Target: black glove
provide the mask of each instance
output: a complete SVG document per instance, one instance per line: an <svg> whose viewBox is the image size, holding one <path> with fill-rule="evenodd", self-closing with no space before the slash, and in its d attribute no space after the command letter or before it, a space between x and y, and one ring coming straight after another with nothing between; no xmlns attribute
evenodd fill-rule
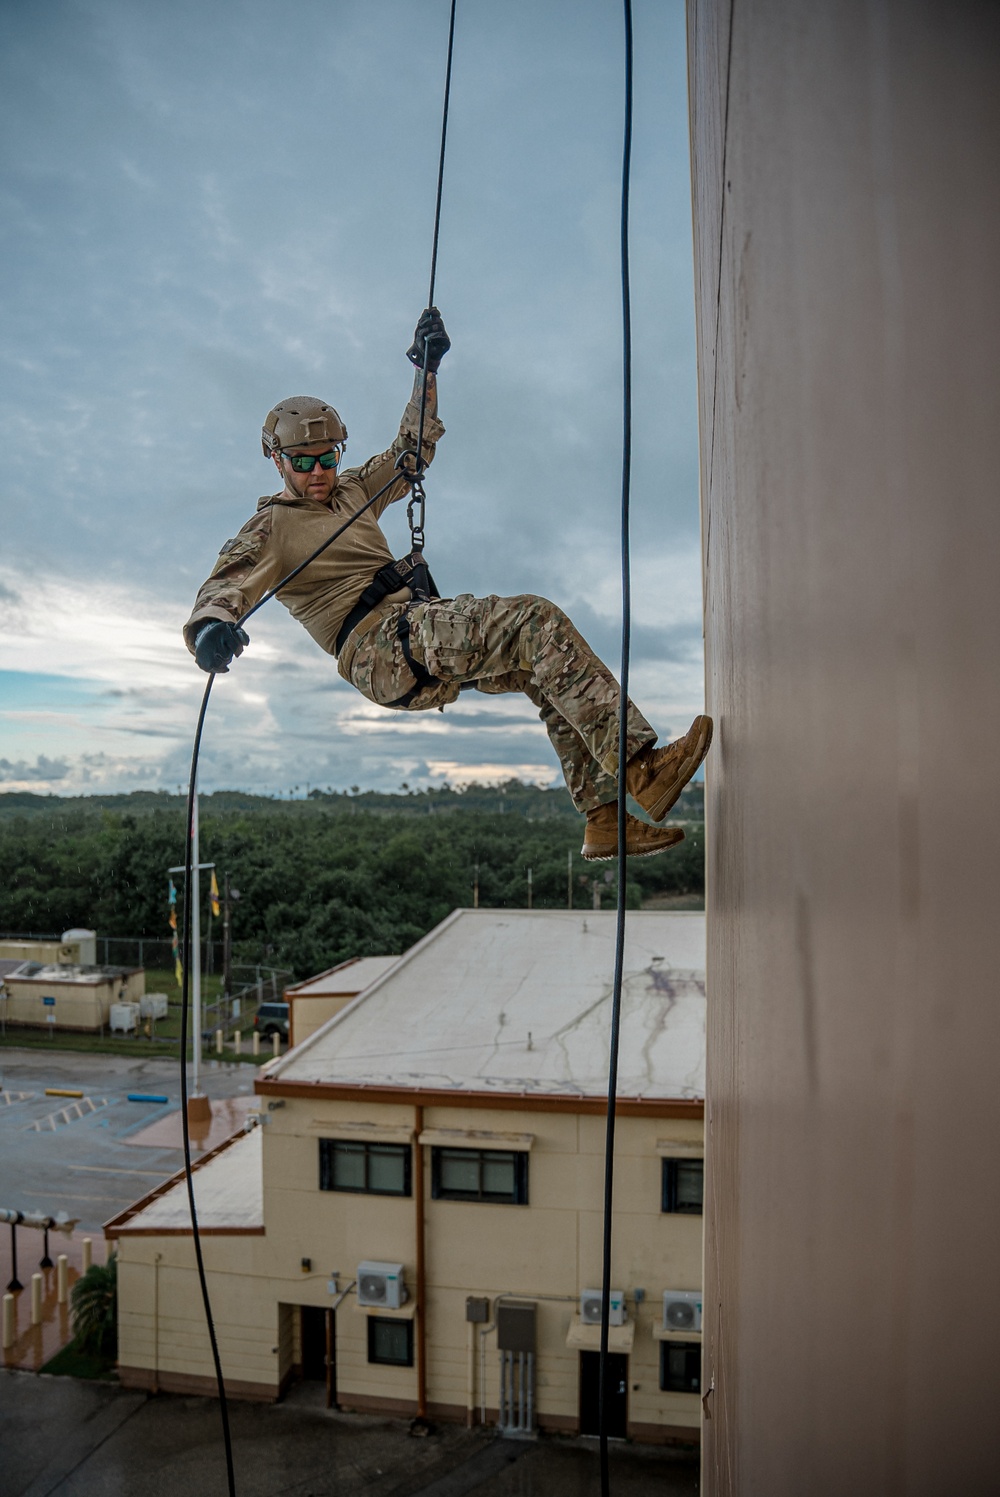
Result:
<svg viewBox="0 0 1000 1497"><path fill-rule="evenodd" d="M197 665L204 671L210 673L227 673L229 665L235 656L241 655L244 647L250 643L248 634L237 624L223 620L214 620L202 625L195 638L195 657Z"/></svg>
<svg viewBox="0 0 1000 1497"><path fill-rule="evenodd" d="M442 359L450 348L451 343L444 326L440 313L436 307L429 307L422 313L415 329L414 340L407 352L408 359L419 368L423 368L425 339L428 345L427 371L436 374Z"/></svg>

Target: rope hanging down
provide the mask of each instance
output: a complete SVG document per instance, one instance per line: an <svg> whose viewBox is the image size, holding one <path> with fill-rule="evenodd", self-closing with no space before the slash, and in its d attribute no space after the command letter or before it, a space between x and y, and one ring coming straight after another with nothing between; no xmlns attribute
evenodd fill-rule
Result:
<svg viewBox="0 0 1000 1497"><path fill-rule="evenodd" d="M193 828L198 765L205 720L216 673L210 673L204 692L195 731L188 788L182 939L182 1000L180 1050L182 1136L185 1174L197 1270L216 1379L224 1439L229 1497L237 1497L229 1415L222 1368L204 1265L193 1183L188 1113L187 1050L188 1042L192 920ZM429 340L425 340L415 471L411 474L404 464L405 452L396 462L397 474L316 549L285 576L239 619L241 625L274 597L334 543L401 477L410 480L412 492L407 514L416 550L423 547L424 492L421 480L423 439L427 397ZM428 306L433 305L436 276L457 0L451 0L446 75L436 197ZM414 502L419 503L419 524L413 525Z"/></svg>
<svg viewBox="0 0 1000 1497"><path fill-rule="evenodd" d="M627 861L622 850L626 847L626 783L623 768L627 760L627 722L630 654L631 605L629 521L632 435L631 386L631 309L629 251L629 202L632 126L632 72L633 50L631 0L623 0L625 66L623 155L621 193L621 283L623 330L623 445L621 499L621 568L622 590L621 679L618 757L618 876L615 961L613 983L605 1157L601 1334L599 1372L599 1438L601 1497L609 1497L610 1483L608 1460L607 1393L616 1105L624 964Z"/></svg>

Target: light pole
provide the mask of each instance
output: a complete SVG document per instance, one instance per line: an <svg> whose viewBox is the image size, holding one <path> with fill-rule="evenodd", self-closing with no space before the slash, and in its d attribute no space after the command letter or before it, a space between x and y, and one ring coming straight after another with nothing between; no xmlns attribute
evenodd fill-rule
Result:
<svg viewBox="0 0 1000 1497"><path fill-rule="evenodd" d="M199 1081L201 1038L201 954L200 931L200 871L214 869L215 863L199 863L199 816L197 787L195 787L191 824L189 830L192 854L191 918L189 949L193 1025L192 1034L191 1088L188 1100L188 1117L190 1122L207 1120L212 1116L209 1099L199 1093ZM186 873L184 865L167 870L172 874Z"/></svg>

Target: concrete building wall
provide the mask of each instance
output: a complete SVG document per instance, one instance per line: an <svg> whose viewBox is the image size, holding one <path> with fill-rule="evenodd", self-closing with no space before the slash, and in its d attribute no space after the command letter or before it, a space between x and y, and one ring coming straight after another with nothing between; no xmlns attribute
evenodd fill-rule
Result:
<svg viewBox="0 0 1000 1497"><path fill-rule="evenodd" d="M998 906L1000 543L999 297L1000 11L993 5L902 0L689 0L708 707L719 727L708 769L708 1199L706 1207L705 1492L786 1497L996 1492L995 1345L1000 1317L995 1141L1000 1131L1000 1010L992 936Z"/></svg>
<svg viewBox="0 0 1000 1497"><path fill-rule="evenodd" d="M528 1206L431 1200L430 1145L424 1145L427 1379L428 1410L436 1417L464 1418L470 1395L496 1418L499 1377L495 1331L466 1324L466 1296L509 1296L537 1302L538 1353L537 1412L547 1426L575 1431L579 1415L579 1350L566 1344L582 1288L599 1288L604 1127L599 1115L428 1106L422 1128L531 1134ZM417 1119L413 1107L292 1098L268 1116L264 1134L264 1234L206 1234L203 1247L224 1369L236 1393L275 1398L296 1361L297 1306L330 1307L330 1276L346 1289L364 1259L403 1263L411 1300L398 1315L412 1318L416 1288L416 1199L350 1194L319 1189L319 1138L354 1137L368 1124L386 1141L412 1138ZM629 1418L632 1434L643 1439L697 1436L699 1397L659 1390L659 1344L653 1333L662 1321L662 1290L701 1287L701 1218L662 1213L660 1159L664 1147L698 1155L702 1147L702 1120L623 1117L619 1122L614 1286L626 1290L636 1334L629 1362ZM207 1387L212 1370L189 1235L130 1235L126 1230L118 1241L121 1281L120 1368L126 1384L174 1387ZM413 1414L417 1406L417 1370L368 1363L366 1314L353 1293L336 1310L337 1389L342 1406ZM647 1291L641 1305L633 1298L637 1288Z"/></svg>

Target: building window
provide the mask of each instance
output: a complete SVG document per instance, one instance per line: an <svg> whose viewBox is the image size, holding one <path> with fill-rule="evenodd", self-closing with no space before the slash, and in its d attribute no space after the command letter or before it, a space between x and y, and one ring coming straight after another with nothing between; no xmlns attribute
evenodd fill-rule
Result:
<svg viewBox="0 0 1000 1497"><path fill-rule="evenodd" d="M411 1196L411 1151L409 1145L360 1142L322 1138L319 1142L320 1188L324 1190L404 1196Z"/></svg>
<svg viewBox="0 0 1000 1497"><path fill-rule="evenodd" d="M528 1157L527 1152L436 1147L432 1151L432 1198L441 1199L517 1204L528 1204Z"/></svg>
<svg viewBox="0 0 1000 1497"><path fill-rule="evenodd" d="M413 1320L400 1320L369 1316L367 1320L368 1350L368 1363L409 1367L413 1365Z"/></svg>
<svg viewBox="0 0 1000 1497"><path fill-rule="evenodd" d="M701 1394L701 1344L697 1342L666 1340L660 1342L660 1390L667 1391Z"/></svg>
<svg viewBox="0 0 1000 1497"><path fill-rule="evenodd" d="M703 1210L703 1181L704 1163L702 1159L663 1159L662 1164L662 1212L701 1215Z"/></svg>

